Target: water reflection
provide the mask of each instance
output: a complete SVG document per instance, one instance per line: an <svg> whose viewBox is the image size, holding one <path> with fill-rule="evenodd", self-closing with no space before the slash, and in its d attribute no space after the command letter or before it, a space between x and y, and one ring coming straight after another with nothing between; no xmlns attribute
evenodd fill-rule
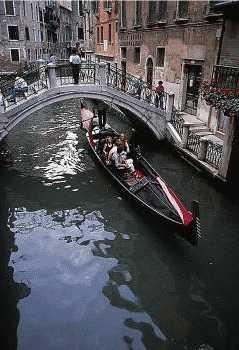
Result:
<svg viewBox="0 0 239 350"><path fill-rule="evenodd" d="M0 325L1 345L10 350L17 349L17 329L20 317L19 311L17 305L20 300L29 296L31 289L25 282L16 282L14 276L14 270L13 266L9 266L11 254L18 251L18 247L15 243L15 236L11 229L11 225L15 211L9 209L6 192L0 187L0 265L0 308L1 312Z"/></svg>
<svg viewBox="0 0 239 350"><path fill-rule="evenodd" d="M159 152L145 149L149 158L187 203L193 197L201 199L203 215L204 237L198 249L191 248L179 238L174 237L164 226L147 218L125 199L96 166L88 153L83 132L78 129L79 125L77 101L72 101L47 108L22 123L9 137L8 142L16 161L13 169L3 170L0 175L0 182L2 186L0 215L1 225L1 276L0 280L3 285L1 303L4 307L3 328L10 348L42 350L89 349L114 349L189 350L213 348L219 350L226 349L231 334L227 327L231 318L231 307L227 308L225 300L231 300L237 311L237 250L237 224L238 207L228 201L170 152L161 143ZM121 122L113 114L111 123L118 129L123 129ZM222 275L229 276L230 289L222 281ZM230 328L236 330L236 315L232 319ZM185 175L190 186L191 194L185 187ZM224 227L226 221L230 236Z"/></svg>

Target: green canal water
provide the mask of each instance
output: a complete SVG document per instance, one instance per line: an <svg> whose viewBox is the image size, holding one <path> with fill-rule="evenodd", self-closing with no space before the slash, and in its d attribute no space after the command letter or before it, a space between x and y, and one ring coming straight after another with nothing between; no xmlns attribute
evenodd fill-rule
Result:
<svg viewBox="0 0 239 350"><path fill-rule="evenodd" d="M197 248L192 247L158 222L138 211L134 204L130 203L96 164L90 154L79 121L79 100L71 100L42 109L20 124L8 135L7 142L15 161L13 168L0 170L0 313L1 350L120 350L126 349L171 350L235 350L239 348L238 331L238 284L239 268L238 257L239 235L238 201L229 198L203 177L201 173L191 167L170 149L166 143L151 142L151 137L146 134L142 137L146 157L174 189L189 207L192 198L200 200L203 236ZM131 126L130 121L113 111L109 121L116 128L127 132Z"/></svg>

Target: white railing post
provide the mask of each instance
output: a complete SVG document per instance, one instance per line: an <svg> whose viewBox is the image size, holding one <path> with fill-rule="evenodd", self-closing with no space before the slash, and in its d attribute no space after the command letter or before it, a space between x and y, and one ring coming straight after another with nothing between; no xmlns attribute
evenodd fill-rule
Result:
<svg viewBox="0 0 239 350"><path fill-rule="evenodd" d="M188 139L189 132L189 128L191 126L187 124L184 124L183 127L182 142L182 148L186 148Z"/></svg>
<svg viewBox="0 0 239 350"><path fill-rule="evenodd" d="M174 103L175 95L173 94L168 94L166 100L166 121L171 121L172 114Z"/></svg>
<svg viewBox="0 0 239 350"><path fill-rule="evenodd" d="M54 88L57 87L58 83L57 85L56 69L57 66L55 64L51 63L49 63L48 65L47 63L47 67L49 82L50 88Z"/></svg>
<svg viewBox="0 0 239 350"><path fill-rule="evenodd" d="M198 160L203 161L206 159L207 147L208 143L206 139L201 138L200 141L200 146L198 156Z"/></svg>
<svg viewBox="0 0 239 350"><path fill-rule="evenodd" d="M106 63L102 62L101 61L98 65L98 73L100 84L101 85L107 85L107 67Z"/></svg>

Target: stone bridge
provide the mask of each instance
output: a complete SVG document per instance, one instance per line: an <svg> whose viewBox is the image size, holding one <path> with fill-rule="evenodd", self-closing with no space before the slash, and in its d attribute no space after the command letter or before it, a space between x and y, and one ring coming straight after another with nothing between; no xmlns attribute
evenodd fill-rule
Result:
<svg viewBox="0 0 239 350"><path fill-rule="evenodd" d="M66 66L49 64L38 68L37 76L38 78L28 84L29 88L28 96L19 99L16 103L12 103L9 92L2 93L2 104L0 112L0 141L19 123L33 113L50 104L74 98L81 98L93 100L100 100L128 111L147 126L159 140L165 138L166 128L166 120L170 118L173 106L173 96L165 95L164 106L162 110L157 105L154 92L145 85L142 86L142 91L141 96L137 96L134 91L135 81L136 78L129 75L124 75L121 71L111 69L109 65L105 64L86 63L81 69L80 82L79 86L72 83L70 66Z"/></svg>

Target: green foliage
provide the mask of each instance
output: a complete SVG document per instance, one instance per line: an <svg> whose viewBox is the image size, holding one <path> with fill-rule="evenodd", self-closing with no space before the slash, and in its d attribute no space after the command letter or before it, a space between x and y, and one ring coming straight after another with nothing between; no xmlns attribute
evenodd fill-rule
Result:
<svg viewBox="0 0 239 350"><path fill-rule="evenodd" d="M204 81L201 86L200 91L202 97L203 97L207 104L219 110L221 110L225 112L230 116L234 116L239 115L239 95L237 95L237 91L230 89L226 89L216 88L210 85L210 83L206 81Z"/></svg>

